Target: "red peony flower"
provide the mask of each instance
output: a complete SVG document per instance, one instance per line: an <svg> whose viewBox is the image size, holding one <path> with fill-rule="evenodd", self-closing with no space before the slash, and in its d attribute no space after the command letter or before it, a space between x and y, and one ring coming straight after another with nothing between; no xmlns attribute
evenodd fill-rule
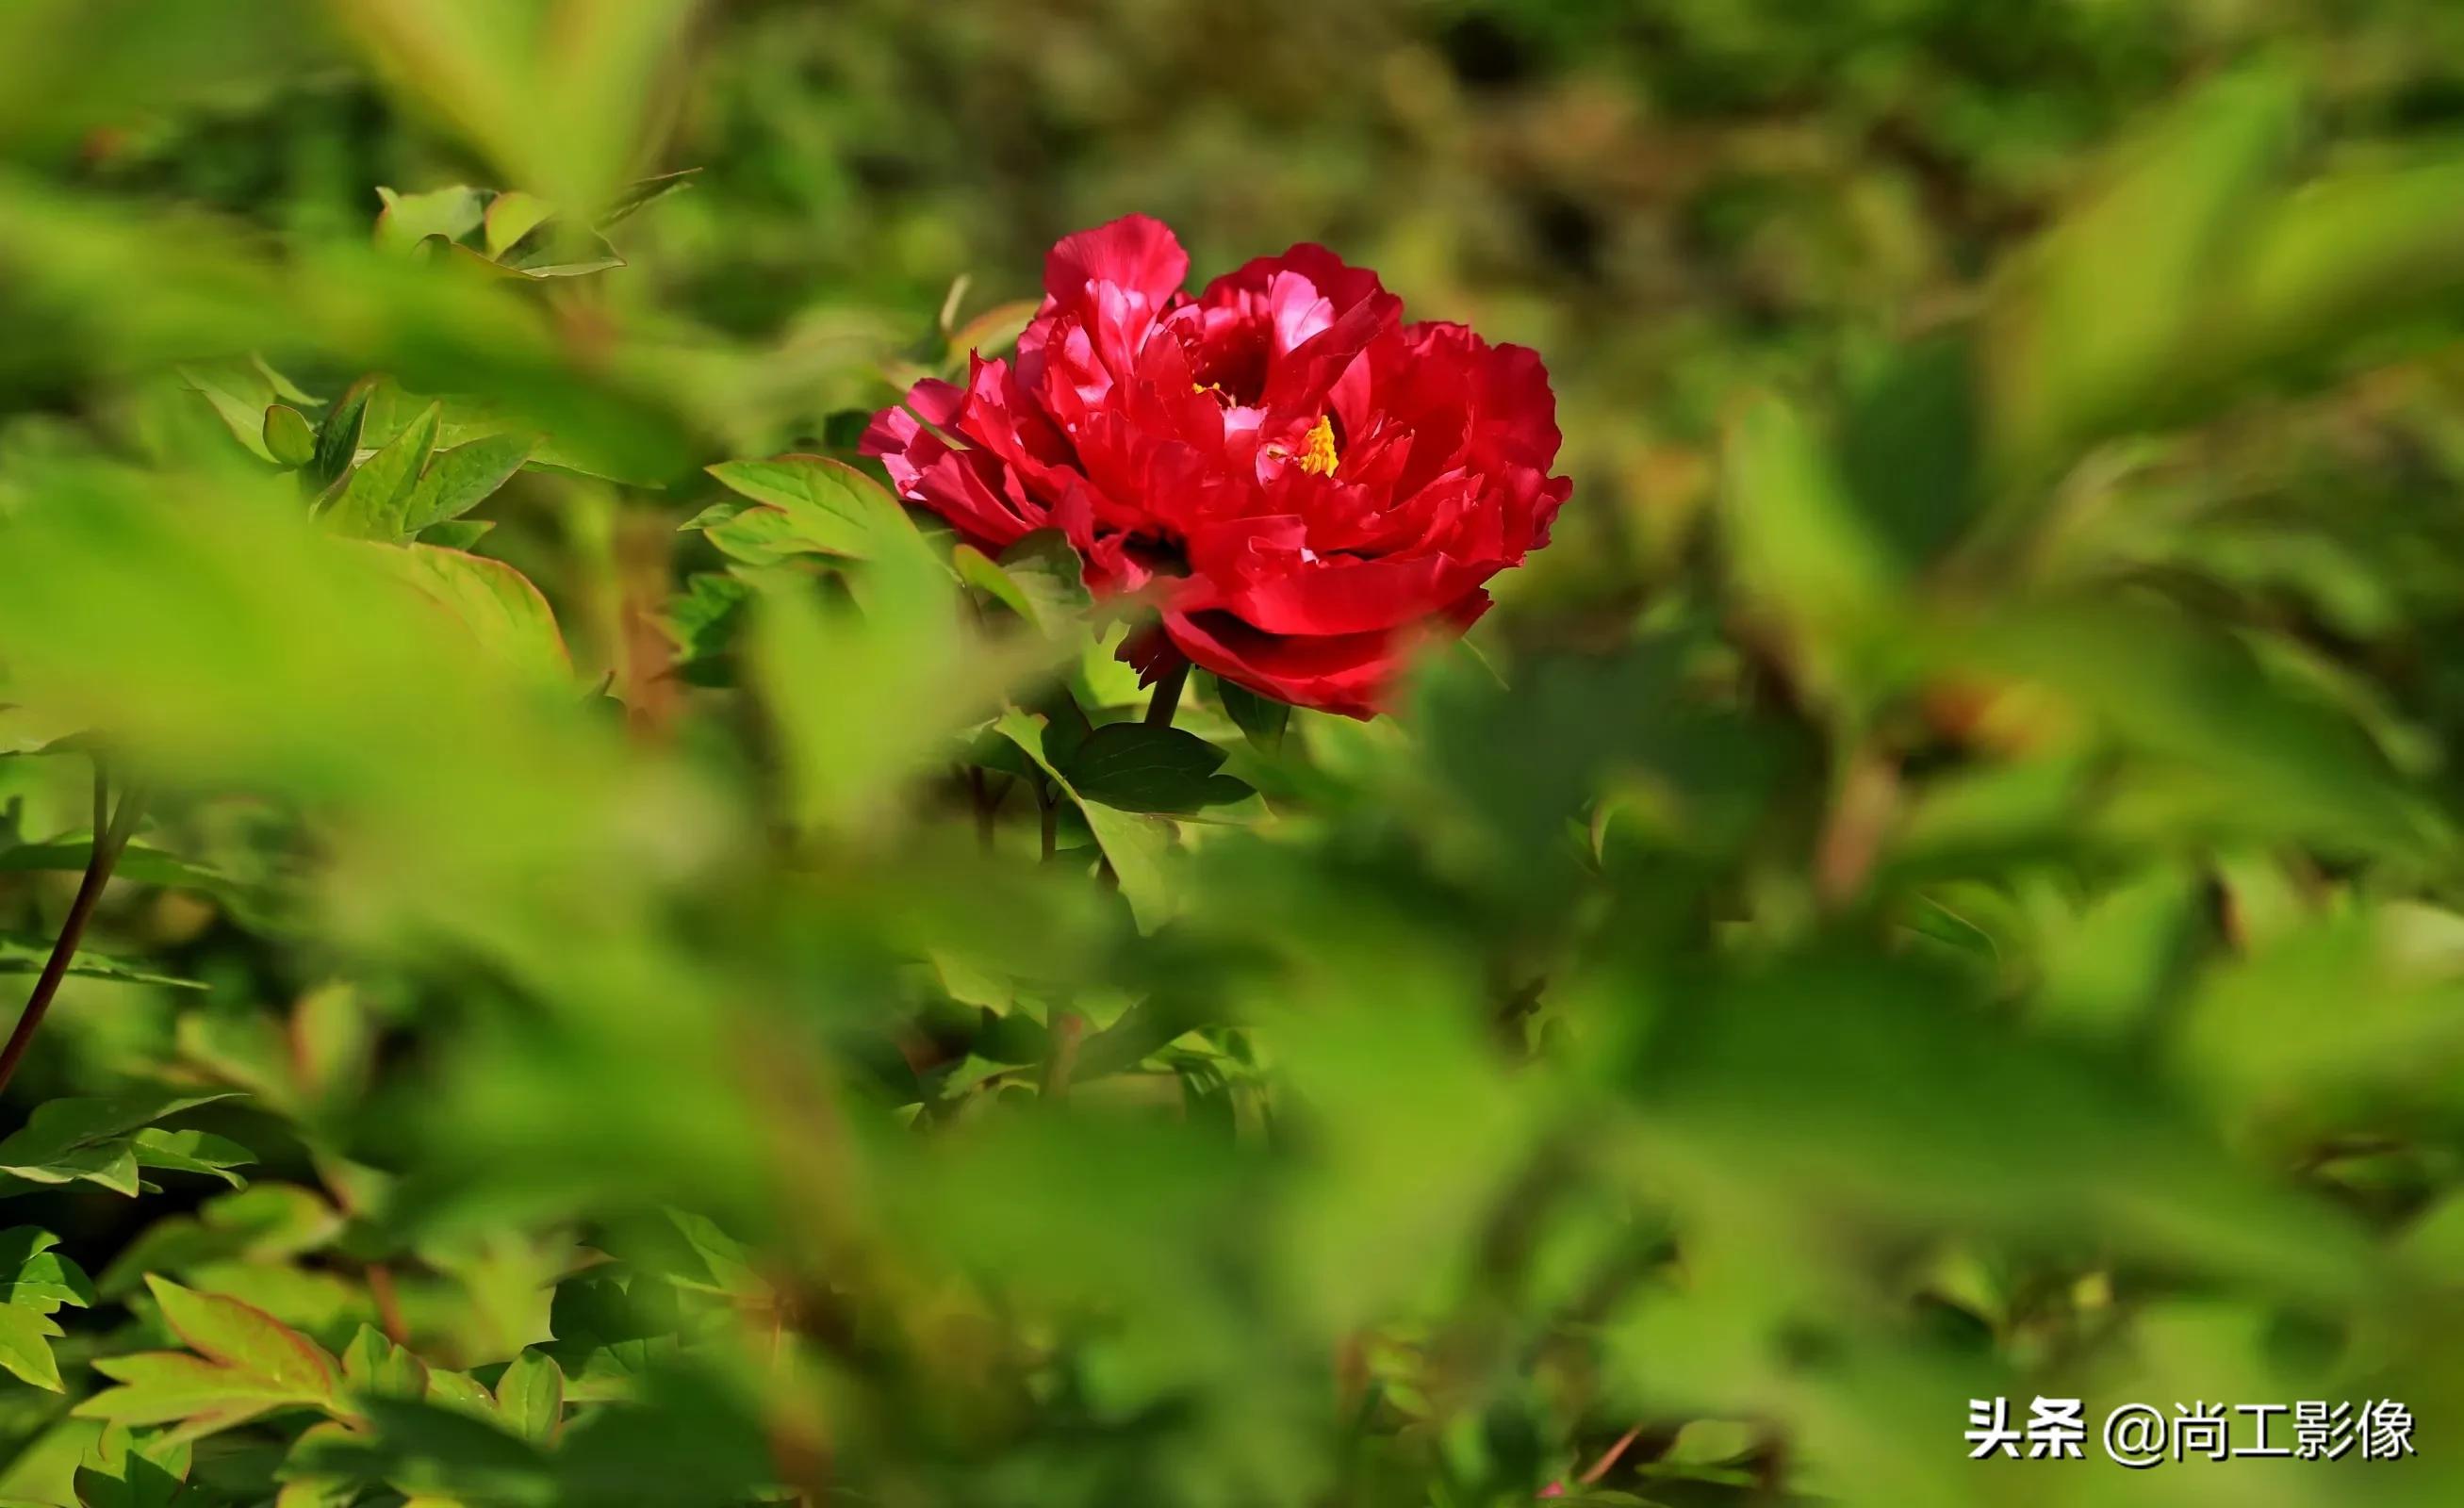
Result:
<svg viewBox="0 0 2464 1508"><path fill-rule="evenodd" d="M1089 586L1101 594L1156 588L1161 624L1129 652L1151 681L1185 659L1272 699L1370 717L1415 638L1462 632L1490 605L1483 582L1542 545L1572 482L1549 474L1561 442L1546 370L1534 351L1487 343L1461 324L1402 321L1400 303L1370 273L1311 244L1250 262L1191 296L1182 290L1189 260L1170 229L1136 215L1062 240L1046 261L1046 297L1009 362L972 357L967 385L926 380L869 426L862 448L882 460L902 496L946 517L971 544L995 554L1036 529L1059 528L1082 556Z"/></svg>

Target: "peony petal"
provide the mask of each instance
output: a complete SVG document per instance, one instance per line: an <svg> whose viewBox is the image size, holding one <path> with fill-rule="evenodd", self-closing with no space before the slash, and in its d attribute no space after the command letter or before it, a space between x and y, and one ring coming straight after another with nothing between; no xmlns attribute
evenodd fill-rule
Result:
<svg viewBox="0 0 2464 1508"><path fill-rule="evenodd" d="M1148 215L1133 214L1063 238L1047 256L1045 283L1048 295L1060 304L1070 304L1095 284L1111 284L1141 295L1150 306L1158 308L1185 283L1189 266L1187 254L1169 227Z"/></svg>
<svg viewBox="0 0 2464 1508"><path fill-rule="evenodd" d="M928 424L945 430L953 428L965 406L968 393L956 384L939 379L927 378L914 382L907 396L907 404Z"/></svg>
<svg viewBox="0 0 2464 1508"><path fill-rule="evenodd" d="M1237 305L1244 295L1266 295L1281 275L1295 274L1340 311L1386 294L1381 281L1374 271L1352 267L1323 245L1304 242L1278 255L1256 258L1209 283L1199 296L1199 303L1207 306Z"/></svg>
<svg viewBox="0 0 2464 1508"><path fill-rule="evenodd" d="M1477 590L1411 629L1323 637L1287 637L1263 633L1226 613L1166 611L1161 621L1165 632L1193 663L1267 697L1363 719L1375 716L1410 654L1429 639L1458 636L1489 607L1486 593Z"/></svg>
<svg viewBox="0 0 2464 1508"><path fill-rule="evenodd" d="M1307 417L1310 423L1330 406L1339 382L1374 340L1395 326L1400 316L1401 300L1382 293L1344 311L1332 324L1274 362L1260 406Z"/></svg>
<svg viewBox="0 0 2464 1508"><path fill-rule="evenodd" d="M1440 553L1414 557L1288 558L1214 599L1213 603L1267 633L1313 636L1347 635L1397 628L1440 611L1504 568L1501 560L1461 560Z"/></svg>

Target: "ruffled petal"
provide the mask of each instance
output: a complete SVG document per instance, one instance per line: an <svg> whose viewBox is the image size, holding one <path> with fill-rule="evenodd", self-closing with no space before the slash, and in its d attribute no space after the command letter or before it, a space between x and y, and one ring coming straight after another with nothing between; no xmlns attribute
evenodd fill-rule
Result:
<svg viewBox="0 0 2464 1508"><path fill-rule="evenodd" d="M1070 304L1089 287L1108 283L1141 296L1157 307L1181 289L1189 270L1188 256L1169 226L1144 214L1132 214L1101 226L1064 237L1047 255L1045 282L1047 295L1059 303Z"/></svg>
<svg viewBox="0 0 2464 1508"><path fill-rule="evenodd" d="M1397 628L1441 611L1500 570L1502 561L1463 561L1440 553L1414 557L1284 558L1235 586L1208 593L1210 600L1255 628L1267 633L1310 636L1347 635Z"/></svg>
<svg viewBox="0 0 2464 1508"><path fill-rule="evenodd" d="M1490 606L1486 592L1475 590L1432 617L1402 630L1303 638L1265 633L1225 613L1165 611L1160 624L1175 645L1197 665L1261 694L1296 705L1365 719L1377 714L1412 653L1432 639L1458 637Z"/></svg>

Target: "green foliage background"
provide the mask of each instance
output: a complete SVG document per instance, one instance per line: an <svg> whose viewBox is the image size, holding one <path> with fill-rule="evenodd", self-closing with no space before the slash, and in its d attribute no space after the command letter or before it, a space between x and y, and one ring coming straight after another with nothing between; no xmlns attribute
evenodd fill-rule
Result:
<svg viewBox="0 0 2464 1508"><path fill-rule="evenodd" d="M2464 1483L2464 856L2453 748L2464 720L2464 11L2441 0L1562 0L692 4L685 0L17 0L0 17L0 973L31 990L97 850L127 846L9 1102L0 1155L0 1501L51 1504L1420 1504L1597 1503L2453 1504ZM845 463L863 412L1014 332L1055 236L1135 209L1176 224L1206 274L1305 239L1378 269L1413 310L1539 347L1555 376L1575 500L1488 622L1376 724L1280 710L1199 680L1171 740L1133 730L1144 702L1065 554L957 555ZM2420 1422L2405 1461L1969 1461L1969 1399L2118 1404L2400 1399Z"/></svg>

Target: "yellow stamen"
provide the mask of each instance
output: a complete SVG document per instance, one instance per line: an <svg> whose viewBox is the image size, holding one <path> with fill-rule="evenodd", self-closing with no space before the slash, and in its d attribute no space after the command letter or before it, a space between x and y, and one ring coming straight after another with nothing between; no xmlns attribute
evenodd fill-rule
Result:
<svg viewBox="0 0 2464 1508"><path fill-rule="evenodd" d="M1193 395L1212 393L1221 401L1228 404L1229 396L1220 384L1212 382L1193 382L1192 388Z"/></svg>
<svg viewBox="0 0 2464 1508"><path fill-rule="evenodd" d="M1305 452L1299 457L1298 464L1302 470L1324 476L1332 476L1339 465L1333 430L1330 416L1321 416L1307 437Z"/></svg>

